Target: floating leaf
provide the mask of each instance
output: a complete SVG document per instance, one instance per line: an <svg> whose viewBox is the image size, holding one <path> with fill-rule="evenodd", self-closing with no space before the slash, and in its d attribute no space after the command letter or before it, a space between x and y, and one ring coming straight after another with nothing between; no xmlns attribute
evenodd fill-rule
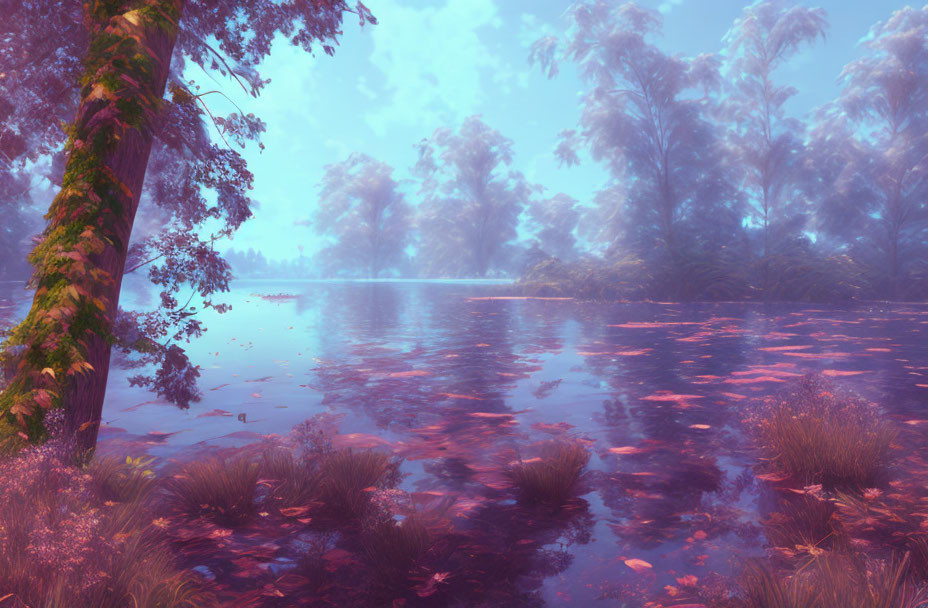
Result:
<svg viewBox="0 0 928 608"><path fill-rule="evenodd" d="M625 565L639 573L646 572L654 567L648 562L641 559L634 558L624 560Z"/></svg>

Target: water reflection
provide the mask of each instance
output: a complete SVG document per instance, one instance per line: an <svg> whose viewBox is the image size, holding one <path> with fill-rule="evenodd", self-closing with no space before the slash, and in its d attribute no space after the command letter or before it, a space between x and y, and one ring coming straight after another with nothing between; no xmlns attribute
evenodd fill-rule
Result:
<svg viewBox="0 0 928 608"><path fill-rule="evenodd" d="M190 350L201 363L204 400L184 415L162 407L112 373L104 416L112 425L102 443L176 456L189 444L206 451L217 436L249 441L270 434L285 435L297 422L324 411L342 415L340 445L388 449L405 459L402 489L417 499L450 499L448 546L434 567L453 573L446 588L478 602L518 605L554 604L568 597L579 606L604 597L651 598L684 577L724 581L732 555L754 555L763 549L762 523L784 507L763 493L753 474L754 457L740 421L755 404L807 371L820 370L904 419L922 417L928 389L928 306L905 305L886 310L868 308L825 310L801 306L742 304L615 304L489 299L487 287L457 284L350 284L254 282L237 286L230 295L234 312L206 322L211 331ZM551 438L583 438L594 455L586 481L588 491L558 514L521 506L502 471L525 454L532 443ZM130 443L157 430L158 444ZM20 296L0 286L0 299Z"/></svg>

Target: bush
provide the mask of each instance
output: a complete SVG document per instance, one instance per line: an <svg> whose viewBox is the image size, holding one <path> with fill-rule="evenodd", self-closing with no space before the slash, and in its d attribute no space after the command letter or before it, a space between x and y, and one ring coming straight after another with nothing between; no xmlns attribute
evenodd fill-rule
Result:
<svg viewBox="0 0 928 608"><path fill-rule="evenodd" d="M652 263L654 281L646 288L651 297L663 300L704 301L727 301L747 299L756 293L749 281L743 256L738 252L723 247L717 252L690 252L674 260L668 259L658 263Z"/></svg>
<svg viewBox="0 0 928 608"><path fill-rule="evenodd" d="M124 460L113 456L95 457L88 467L88 472L92 478L96 494L105 501L122 502L139 502L145 500L155 488L156 483L154 473L146 467L151 461L144 461L140 458L132 459L128 457Z"/></svg>
<svg viewBox="0 0 928 608"><path fill-rule="evenodd" d="M770 515L763 523L764 532L771 546L777 548L779 553L787 557L799 556L803 558L819 554L818 552L846 546L846 535L836 516L837 508L834 503L807 494L796 497L785 497L778 510Z"/></svg>
<svg viewBox="0 0 928 608"><path fill-rule="evenodd" d="M107 584L99 587L86 604L95 606L121 608L125 606L152 607L198 608L207 605L215 605L212 597L202 589L198 576L191 572L179 570L175 565L174 556L164 542L156 535L147 530L135 532L122 542L118 550L106 560Z"/></svg>
<svg viewBox="0 0 928 608"><path fill-rule="evenodd" d="M643 262L636 258L626 258L612 262L595 258L591 258L568 263L563 262L556 258L550 258L537 264L527 271L516 286L523 295L537 297L570 297L587 300L605 300L644 299L647 295L645 291L651 280Z"/></svg>
<svg viewBox="0 0 928 608"><path fill-rule="evenodd" d="M230 527L246 523L256 512L255 501L258 477L258 465L243 456L230 460L215 458L202 462L196 462L186 465L180 474L168 480L166 484L170 494L170 500L177 510L191 517L203 517L211 520L220 525Z"/></svg>
<svg viewBox="0 0 928 608"><path fill-rule="evenodd" d="M295 457L291 451L280 448L264 451L259 464L259 472L261 479L269 485L267 500L280 508L306 507L318 501L320 493L320 481L318 472L312 463L306 463Z"/></svg>
<svg viewBox="0 0 928 608"><path fill-rule="evenodd" d="M842 555L826 554L816 559L812 565L791 576L784 576L773 570L769 565L757 562L749 565L742 577L742 601L745 608L924 608L928 603L924 590L917 589L904 580L907 557L888 562L861 560Z"/></svg>
<svg viewBox="0 0 928 608"><path fill-rule="evenodd" d="M585 447L577 443L555 442L544 446L541 457L521 462L510 467L506 473L525 501L531 503L541 503L553 506L560 506L569 498L579 480L581 474L589 459L589 454Z"/></svg>
<svg viewBox="0 0 928 608"><path fill-rule="evenodd" d="M890 424L879 420L877 412L866 403L852 397L835 395L833 386L820 377L809 375L800 380L795 389L777 399L765 412L759 428L761 446L772 467L793 477L804 484L821 484L827 489L843 488L860 489L874 485L887 462L890 447L897 433Z"/></svg>
<svg viewBox="0 0 928 608"><path fill-rule="evenodd" d="M554 257L538 262L524 272L517 285L521 294L529 296L564 297L592 300L643 300L724 301L754 299L813 302L841 302L863 298L885 297L886 291L879 286L886 281L846 254L828 256L811 248L808 243L796 243L791 252L774 254L759 259L748 249L736 246L711 249L692 247L679 251L673 257L660 248L649 252L645 260L630 255L617 260L592 256L573 262L564 262ZM928 290L928 269L911 272L901 295L910 299L923 299Z"/></svg>
<svg viewBox="0 0 928 608"><path fill-rule="evenodd" d="M430 548L430 535L425 525L418 516L411 516L398 523L392 519L376 522L365 531L362 537L363 552L369 564L378 578L387 583L399 583L405 580L410 571Z"/></svg>
<svg viewBox="0 0 928 608"><path fill-rule="evenodd" d="M786 301L833 302L856 299L868 291L868 283L865 277L864 268L849 256L844 255L825 257L812 252L803 252L798 253L772 255L755 262L755 273L759 289L764 287L764 277L766 277L766 298L771 300Z"/></svg>
<svg viewBox="0 0 928 608"><path fill-rule="evenodd" d="M152 525L152 515L143 499L149 497L146 483L127 482L119 477L126 470L102 459L88 470L65 463L67 451L53 439L45 445L27 448L19 456L0 462L0 585L0 597L9 594L10 604L52 608L78 606L121 608L129 606L169 608L189 608L214 604L200 587L198 575L177 569L170 552ZM108 497L111 490L130 502L113 503ZM104 495L95 493L102 488Z"/></svg>
<svg viewBox="0 0 928 608"><path fill-rule="evenodd" d="M356 452L350 449L333 451L320 460L320 466L322 498L328 513L337 518L357 518L365 514L369 507L372 493L375 488L383 485L397 470L400 463L392 461L388 455L373 451Z"/></svg>

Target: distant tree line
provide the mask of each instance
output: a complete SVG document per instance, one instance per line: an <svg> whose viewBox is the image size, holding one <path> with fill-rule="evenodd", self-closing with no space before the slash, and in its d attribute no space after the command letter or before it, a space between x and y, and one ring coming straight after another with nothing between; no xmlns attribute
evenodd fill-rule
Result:
<svg viewBox="0 0 928 608"><path fill-rule="evenodd" d="M453 277L522 276L537 290L583 291L584 277L614 283L609 290L631 297L714 299L768 298L773 299L928 298L928 16L928 9L903 8L874 26L862 45L863 55L843 68L840 95L800 121L785 110L796 89L778 78L777 69L826 35L825 11L769 0L747 6L724 38L724 53L691 57L667 54L654 42L663 27L660 13L630 3L584 0L571 6L566 34L537 40L529 57L553 79L564 62L575 66L585 84L579 125L563 131L555 154L564 165L599 162L610 176L591 201L578 201L563 192L552 195L515 169L512 141L474 115L455 128L441 128L418 144L419 160L411 170L414 195L395 178L391 166L359 153L326 168L312 227L328 243L303 270L315 276L383 277L388 276Z"/></svg>
<svg viewBox="0 0 928 608"><path fill-rule="evenodd" d="M928 7L900 9L874 27L861 45L862 54L840 72L841 94L800 121L785 110L796 91L776 70L824 37L827 26L825 11L776 0L759 1L744 9L724 39L722 53L685 57L664 52L655 41L661 33L662 15L632 3L581 0L568 11L565 33L540 39L532 46L529 59L554 79L565 62L575 67L584 83L579 124L563 131L555 155L567 167L590 161L605 168L609 176L590 200L579 201L565 193L551 193L517 171L512 141L475 115L452 127L442 127L416 145L420 156L405 180L395 177L394 167L360 152L326 167L309 224L326 245L314 256L270 261L259 252L230 250L226 258L238 276L339 277L525 277L538 289L573 291L572 280L594 271L648 297L815 299L863 297L928 298L928 120ZM28 174L22 169L3 182L5 223L0 233L0 278L25 278L28 266L19 254L40 225L30 207ZM155 236L138 242L131 259L142 263L153 257L186 255L210 242L179 243ZM156 176L172 175L169 156L154 158ZM22 154L15 137L0 139L6 157ZM152 181L153 194L168 197L161 183ZM0 108L0 115L14 117L14 106Z"/></svg>

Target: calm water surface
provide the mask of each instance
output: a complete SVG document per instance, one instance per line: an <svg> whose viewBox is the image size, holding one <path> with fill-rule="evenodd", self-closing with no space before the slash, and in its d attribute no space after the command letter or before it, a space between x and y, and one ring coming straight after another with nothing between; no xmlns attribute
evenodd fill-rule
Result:
<svg viewBox="0 0 928 608"><path fill-rule="evenodd" d="M271 434L286 435L295 424L322 412L340 413L339 441L344 445L390 449L405 458L403 489L420 496L454 495L461 525L479 525L489 502L504 508L513 503L499 471L507 462L531 456L534 443L565 436L588 441L592 454L581 509L548 530L505 530L539 563L521 584L538 589L548 605L622 605L614 598L635 589L661 589L687 574L704 581L730 573L733 562L761 552L764 542L756 526L768 500L751 473L754 458L740 422L756 403L807 371L822 371L844 386L880 403L898 420L922 419L928 394L928 306L911 304L866 305L839 309L797 305L629 303L485 299L499 292L488 285L453 283L323 283L241 280L230 295L231 313L207 317L208 333L188 348L192 359L202 364L202 401L183 412L126 383L132 372L114 368L110 377L100 449L123 453L142 449L169 462L211 447L249 442ZM26 305L20 289L5 285L0 291L7 316ZM625 561L636 557L654 567L631 569ZM146 296L129 288L126 297L146 304Z"/></svg>

